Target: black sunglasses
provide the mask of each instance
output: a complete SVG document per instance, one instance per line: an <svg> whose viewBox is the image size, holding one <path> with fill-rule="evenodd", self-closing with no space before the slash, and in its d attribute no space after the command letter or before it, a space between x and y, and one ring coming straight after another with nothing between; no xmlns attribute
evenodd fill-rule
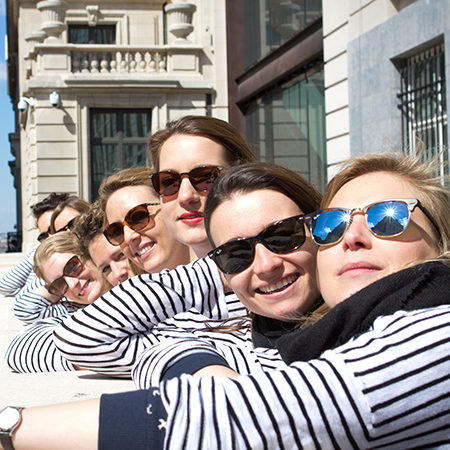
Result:
<svg viewBox="0 0 450 450"><path fill-rule="evenodd" d="M55 231L55 234L60 232L67 231L72 231L73 227L75 223L75 220L79 217L77 216L73 218L72 218L65 226Z"/></svg>
<svg viewBox="0 0 450 450"><path fill-rule="evenodd" d="M441 234L437 223L426 208L422 205L418 199L391 199L372 203L362 208L355 208L351 210L346 208L329 208L316 212L305 217L305 221L309 226L312 238L316 244L323 246L335 244L342 240L351 223L356 212L362 212L365 216L367 228L378 238L389 238L397 236L403 233L406 229L409 223L412 213L416 207L419 207L437 230L439 235Z"/></svg>
<svg viewBox="0 0 450 450"><path fill-rule="evenodd" d="M304 214L278 221L270 225L256 235L252 237L236 239L228 242L220 246L208 253L208 255L217 265L222 272L229 275L241 272L248 268L252 264L255 254L255 245L259 242L272 252L279 254L284 254L292 252L302 246L305 241Z"/></svg>
<svg viewBox="0 0 450 450"><path fill-rule="evenodd" d="M50 231L48 228L47 231L43 232L38 235L37 240L41 243L50 236Z"/></svg>
<svg viewBox="0 0 450 450"><path fill-rule="evenodd" d="M193 169L189 172L179 173L172 170L161 171L150 175L153 186L157 193L162 196L169 196L177 194L181 184L182 178L188 177L193 187L199 192L208 192L224 168L220 166L201 166Z"/></svg>
<svg viewBox="0 0 450 450"><path fill-rule="evenodd" d="M63 275L55 279L51 284L46 286L49 293L54 295L63 297L67 291L68 285L64 277L78 277L82 272L84 268L84 265L79 258L75 255L68 260L63 269Z"/></svg>
<svg viewBox="0 0 450 450"><path fill-rule="evenodd" d="M150 223L153 227L155 223L151 217L147 206L155 206L161 203L143 203L129 210L122 223L117 222L109 224L105 229L103 233L109 243L116 246L121 245L124 240L124 226L126 225L134 231L141 231Z"/></svg>

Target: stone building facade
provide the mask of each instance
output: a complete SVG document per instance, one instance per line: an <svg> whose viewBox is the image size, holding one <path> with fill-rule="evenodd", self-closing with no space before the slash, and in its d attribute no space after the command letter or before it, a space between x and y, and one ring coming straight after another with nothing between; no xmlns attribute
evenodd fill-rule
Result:
<svg viewBox="0 0 450 450"><path fill-rule="evenodd" d="M17 185L18 228L22 235L22 250L26 251L35 244L37 234L29 207L53 192L69 192L92 202L101 179L116 168L146 164L145 147L148 134L164 126L167 121L188 114L204 114L227 119L226 33L225 0L195 0L195 4L184 1L132 0L122 1L112 0L91 2L54 0L39 1L7 0L8 54L9 93L15 106L17 132L10 134L11 148L16 160L10 163Z"/></svg>

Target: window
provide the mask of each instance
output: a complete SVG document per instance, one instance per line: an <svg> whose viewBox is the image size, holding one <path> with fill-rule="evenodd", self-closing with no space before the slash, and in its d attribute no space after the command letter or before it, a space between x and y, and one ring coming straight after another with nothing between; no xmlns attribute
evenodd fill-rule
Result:
<svg viewBox="0 0 450 450"><path fill-rule="evenodd" d="M76 44L97 44L99 45L116 44L116 29L115 25L90 26L86 25L69 25L68 35L69 43ZM97 67L100 67L103 58L101 53L90 52L83 57L82 52L78 52L72 62L73 70L76 72L81 72L83 68L83 58L90 68L93 60L98 62ZM107 67L109 71L112 57L110 53L106 54Z"/></svg>
<svg viewBox="0 0 450 450"><path fill-rule="evenodd" d="M443 161L448 162L448 150L442 151L448 147L446 96L444 45L441 44L400 62L401 91L398 95L400 109L402 113L402 134L404 146L414 152L417 139L425 143L426 151L425 158L430 159L439 154ZM441 176L447 172L443 164Z"/></svg>
<svg viewBox="0 0 450 450"><path fill-rule="evenodd" d="M91 202L98 197L98 189L103 179L110 175L118 169L147 165L146 151L148 138L151 127L151 110L111 110L91 109L90 116L90 123L91 139L90 143L91 165Z"/></svg>
<svg viewBox="0 0 450 450"><path fill-rule="evenodd" d="M323 64L320 64L307 72L298 75L293 75L288 79L248 105L245 112L246 122L246 138L258 159L288 167L303 176L321 190L326 186L326 145L324 95Z"/></svg>
<svg viewBox="0 0 450 450"><path fill-rule="evenodd" d="M242 0L244 23L244 34L243 38L244 52L244 66L248 66L258 60L290 37L296 32L304 28L307 23L321 15L322 11L322 0L291 0L287 1L279 0Z"/></svg>
<svg viewBox="0 0 450 450"><path fill-rule="evenodd" d="M115 44L116 40L116 30L115 25L89 26L87 25L69 25L69 43L78 44Z"/></svg>

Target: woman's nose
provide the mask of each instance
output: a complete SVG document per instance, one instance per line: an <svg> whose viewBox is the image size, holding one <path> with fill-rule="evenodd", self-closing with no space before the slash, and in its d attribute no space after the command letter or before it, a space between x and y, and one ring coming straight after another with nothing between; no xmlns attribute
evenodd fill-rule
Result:
<svg viewBox="0 0 450 450"><path fill-rule="evenodd" d="M129 244L133 242L138 238L139 238L139 233L130 228L128 225L125 225L124 228L124 242L129 245Z"/></svg>
<svg viewBox="0 0 450 450"><path fill-rule="evenodd" d="M368 228L363 212L357 212L352 214L352 220L347 230L344 235L342 242L350 249L354 250L360 248L368 248L371 246L372 240L374 237Z"/></svg>
<svg viewBox="0 0 450 450"><path fill-rule="evenodd" d="M253 270L256 274L260 275L269 274L273 273L283 262L282 255L277 254L272 252L266 248L263 244L257 243L255 246L255 254L253 264Z"/></svg>
<svg viewBox="0 0 450 450"><path fill-rule="evenodd" d="M187 203L194 203L199 201L200 197L198 192L193 186L189 178L184 176L181 181L178 194L178 200L180 204Z"/></svg>

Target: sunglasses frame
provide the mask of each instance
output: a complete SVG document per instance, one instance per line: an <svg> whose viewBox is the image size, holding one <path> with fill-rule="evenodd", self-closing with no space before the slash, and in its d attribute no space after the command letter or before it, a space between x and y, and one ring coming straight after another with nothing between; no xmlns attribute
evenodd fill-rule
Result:
<svg viewBox="0 0 450 450"><path fill-rule="evenodd" d="M431 214L422 204L419 199L387 199L371 203L362 208L357 207L352 209L335 207L337 208L326 208L305 216L305 222L309 229L313 241L320 246L328 246L338 244L344 237L353 220L354 214L361 211L364 215L366 225L369 231L376 237L382 239L389 239L400 235L405 232L411 219L411 215L417 206L430 221L437 231L440 238L441 234L438 224ZM378 235L370 228L367 217L368 211L375 206L391 202L402 203L406 205L408 209L408 222L402 231L388 236L382 236ZM337 241L330 243L316 242L315 235L313 229L313 220L321 214L328 211L338 211L346 213L349 217L346 227L341 236Z"/></svg>
<svg viewBox="0 0 450 450"><path fill-rule="evenodd" d="M229 275L237 274L242 272L250 267L254 260L255 254L255 244L260 243L270 251L277 254L288 254L300 248L304 244L306 239L305 226L305 214L301 214L277 221L269 225L255 235L250 237L234 239L225 243L209 252L208 255L216 264L223 273ZM263 238L268 229L280 225L289 220L294 220L302 225L303 233L303 238L301 243L285 251L279 252L272 250L264 240ZM229 271L222 268L220 263L217 262L217 258L228 245L237 243L238 242L245 242L249 243L252 256L247 266L238 271Z"/></svg>
<svg viewBox="0 0 450 450"><path fill-rule="evenodd" d="M199 166L194 168L188 172L184 172L180 173L176 171L172 170L167 170L156 172L149 176L152 182L154 188L157 193L162 197L168 196L172 196L178 194L181 185L182 179L187 177L194 188L197 192L209 192L209 189L203 190L197 188L195 181L192 177L192 172L197 171L203 169L213 169L217 172L216 175L216 179L218 178L221 172L225 169L223 166L206 165L204 166ZM178 183L175 192L169 194L161 192L161 184L159 179L161 174L169 174L174 176L178 179L172 184Z"/></svg>
<svg viewBox="0 0 450 450"><path fill-rule="evenodd" d="M147 227L151 220L153 220L153 226L155 222L152 218L150 213L148 210L148 206L155 206L161 204L158 202L148 202L137 205L129 210L126 214L124 220L121 222L114 222L110 224L104 229L103 234L110 244L115 246L119 246L123 243L124 239L124 228L126 224L129 228L134 231L140 231ZM141 228L137 228L132 225L127 218L133 211L139 208L145 208L147 212L148 219L146 223ZM120 242L115 241L113 242L106 232L113 226L121 226L122 232L122 238Z"/></svg>
<svg viewBox="0 0 450 450"><path fill-rule="evenodd" d="M48 227L47 231L43 232L38 235L37 240L41 243L49 237L51 233L50 234L50 230Z"/></svg>
<svg viewBox="0 0 450 450"><path fill-rule="evenodd" d="M67 291L68 285L64 277L76 278L83 272L84 268L84 264L77 255L75 255L69 259L64 266L62 275L46 286L47 289L50 294L63 297ZM80 269L77 273L66 273L66 269L68 266L74 259L78 261L77 267ZM63 288L61 289L57 288L53 286L58 280L64 281Z"/></svg>

